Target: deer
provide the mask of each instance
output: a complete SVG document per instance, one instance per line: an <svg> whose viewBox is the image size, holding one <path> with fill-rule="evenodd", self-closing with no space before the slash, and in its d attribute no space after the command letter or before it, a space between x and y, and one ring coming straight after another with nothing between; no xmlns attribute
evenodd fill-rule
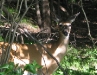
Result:
<svg viewBox="0 0 97 75"><path fill-rule="evenodd" d="M53 59L52 58L44 49L43 47L38 44L25 44L13 43L11 47L10 56L9 61L11 61L15 63L15 64L19 64L20 67L26 66L25 65L30 63L35 60L38 64L42 66L42 68L37 71L37 75L52 75L53 72L56 71L57 67L58 69L58 66L55 60ZM59 61L57 62L61 62L61 61L64 57L67 51L67 49L69 38L70 33L71 29L71 25L73 21L74 23L75 18L80 14L78 13L72 16L65 22L61 21L63 22L59 22L58 27L57 27L59 31L59 39L55 42L44 44L43 45L49 52L51 54ZM4 45L5 50L6 48L9 43L0 42L0 51L3 51L1 50L3 45ZM30 75L30 73L26 71L23 75Z"/></svg>

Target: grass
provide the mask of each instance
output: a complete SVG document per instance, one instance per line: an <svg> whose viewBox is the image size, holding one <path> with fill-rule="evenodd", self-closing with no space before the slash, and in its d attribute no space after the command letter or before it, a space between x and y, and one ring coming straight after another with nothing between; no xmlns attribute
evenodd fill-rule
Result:
<svg viewBox="0 0 97 75"><path fill-rule="evenodd" d="M69 75L97 75L97 52L96 48L94 49L88 49L90 48L82 49L76 49L72 47L70 47L69 50L68 50L66 55L61 63L62 67L65 69L66 69L66 70L68 74ZM63 74L60 70L59 68L53 75L63 75Z"/></svg>

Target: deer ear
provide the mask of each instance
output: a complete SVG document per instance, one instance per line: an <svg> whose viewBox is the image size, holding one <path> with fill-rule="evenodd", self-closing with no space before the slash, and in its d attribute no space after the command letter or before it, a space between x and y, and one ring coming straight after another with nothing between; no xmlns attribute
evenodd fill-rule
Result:
<svg viewBox="0 0 97 75"><path fill-rule="evenodd" d="M80 12L72 16L67 19L67 22L71 23L75 21L76 17L80 14Z"/></svg>
<svg viewBox="0 0 97 75"><path fill-rule="evenodd" d="M80 12L68 18L66 22L65 23L61 22L57 25L63 26L61 25L66 25L70 26L72 23L73 22L74 22L76 18L80 13Z"/></svg>

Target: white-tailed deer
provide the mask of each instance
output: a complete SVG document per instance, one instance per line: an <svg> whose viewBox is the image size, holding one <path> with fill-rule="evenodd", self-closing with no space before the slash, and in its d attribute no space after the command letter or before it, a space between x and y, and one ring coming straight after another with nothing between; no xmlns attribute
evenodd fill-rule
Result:
<svg viewBox="0 0 97 75"><path fill-rule="evenodd" d="M32 62L34 60L36 60L38 64L43 66L41 70L38 71L38 75L52 75L52 74L58 67L58 66L55 60L51 58L51 57L43 48L43 47L38 44L31 44L33 45L27 44L21 44L13 43L11 49L11 53L9 61L13 61L15 64L19 64L21 67ZM69 38L69 36L71 29L71 24L74 20L76 16L78 16L79 13L76 14L65 22L60 22L58 26L59 31L60 35L58 40L57 41L53 43L45 44L43 45L56 59L60 62L64 56L66 52ZM5 42L0 42L0 49L2 49L2 47L4 43ZM9 44L7 43L5 43L4 47L6 50L6 46ZM23 74L26 75L30 75L28 74Z"/></svg>

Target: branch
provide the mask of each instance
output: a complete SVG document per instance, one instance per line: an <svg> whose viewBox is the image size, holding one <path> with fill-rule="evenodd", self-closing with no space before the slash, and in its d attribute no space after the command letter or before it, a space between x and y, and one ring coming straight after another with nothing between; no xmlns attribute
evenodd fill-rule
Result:
<svg viewBox="0 0 97 75"><path fill-rule="evenodd" d="M6 54L4 54L4 51L2 55L1 60L2 61L1 64L7 63L10 56L11 45L13 44L14 38L15 37L15 34L18 27L19 26L19 24L22 19L25 15L27 13L28 9L31 7L32 3L29 5L29 7L25 10L24 14L22 16L17 23L15 22L14 17L11 23L11 28L10 28L11 31L13 30L13 34L12 34L13 35L11 41L9 40L9 42L8 41L9 44L6 51ZM12 26L16 26L14 27L14 30ZM3 57L4 56L4 58ZM11 33L10 33L11 34ZM5 59L4 59L5 58Z"/></svg>
<svg viewBox="0 0 97 75"><path fill-rule="evenodd" d="M17 19L20 13L23 2L23 0L22 0L20 4L20 8L19 9L18 14L17 14L15 19ZM18 6L18 5L17 4L17 6Z"/></svg>
<svg viewBox="0 0 97 75"><path fill-rule="evenodd" d="M0 20L1 18L2 12L4 12L4 13L7 17L8 21L14 20L13 19L13 18L12 14L8 11L4 5L4 2L5 0L1 1L0 2L0 9L1 7L0 12Z"/></svg>
<svg viewBox="0 0 97 75"><path fill-rule="evenodd" d="M90 27L88 19L85 12L82 4L82 0L80 0L81 4L81 8L85 17L88 29L88 34L91 40L92 40L93 46L94 48L95 44L93 40L93 36L92 38L90 31Z"/></svg>

